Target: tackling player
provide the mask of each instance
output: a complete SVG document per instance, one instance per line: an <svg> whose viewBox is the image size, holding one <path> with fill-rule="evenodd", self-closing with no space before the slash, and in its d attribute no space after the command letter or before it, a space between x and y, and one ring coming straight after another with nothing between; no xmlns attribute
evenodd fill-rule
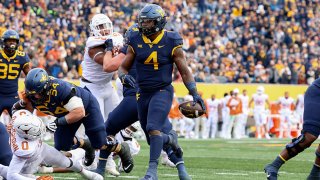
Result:
<svg viewBox="0 0 320 180"><path fill-rule="evenodd" d="M135 78L128 74L129 69L135 64L137 76L137 83L139 87L137 94L136 94L138 106L139 119L143 130L148 133L150 140L150 156L148 169L143 179L155 180L158 179L157 172L158 161L162 148L168 149L172 148L172 153L168 152L169 158L171 154L176 154L176 158L179 159L176 163L180 179L190 179L183 162L181 149L177 142L177 134L172 129L169 134L165 134L164 128L173 129L168 119L168 114L170 110L173 96L172 77L173 63L175 63L180 73L187 88L192 95L194 102L200 103L205 111L205 106L203 101L197 91L196 84L192 75L188 69L183 52L182 47L183 40L178 33L163 30L166 23L165 11L160 6L153 4L147 4L140 12L138 18L138 23L139 31L130 37L129 36L127 53L124 61L120 67L118 73L123 85L127 87L136 87L135 82Z"/></svg>
<svg viewBox="0 0 320 180"><path fill-rule="evenodd" d="M22 180L33 180L39 178L33 175L33 174L37 172L39 165L43 162L50 165L55 165L60 167L64 167L76 172L80 173L83 178L94 180L101 180L104 178L96 173L88 171L83 168L78 161L74 161L68 158L54 148L45 143L41 141L41 138L45 133L46 128L44 124L41 119L26 110L19 110L14 113L12 117L10 132L11 136L11 147L13 154L9 167L5 166L1 166L1 175L7 179Z"/></svg>
<svg viewBox="0 0 320 180"><path fill-rule="evenodd" d="M284 163L310 147L315 140L317 140L320 133L320 113L319 109L320 105L320 94L319 96L320 88L320 80L319 78L312 83L307 90L304 97L304 109L303 124L303 128L300 136L296 138L292 139L290 143L286 145L284 150L280 153L272 163L266 165L264 169L267 175L267 180L276 180L278 175L279 170ZM320 146L318 146L315 152L316 158L312 169L307 179L312 180L320 179Z"/></svg>
<svg viewBox="0 0 320 180"><path fill-rule="evenodd" d="M117 152L122 160L125 172L130 172L133 167L133 162L128 145L126 143L120 144L107 138L102 115L99 108L99 105L95 97L87 90L62 80L49 77L46 71L36 67L29 72L25 80L26 98L15 103L12 111L26 107L32 112L36 109L46 114L51 115L56 117L56 120L48 128L56 129L54 138L55 142L55 148L59 150L69 151L73 144L78 144L78 142L74 142L75 134L81 124L83 124L85 128L85 132L89 139L93 148L101 150L99 151Z"/></svg>
<svg viewBox="0 0 320 180"><path fill-rule="evenodd" d="M22 70L26 74L30 71L29 63L29 59L28 55L24 52L17 50L19 46L19 35L16 31L12 30L8 30L3 33L1 40L2 42L0 52L0 100L0 115L6 109L11 116L11 109L14 103L19 100L18 95L18 79ZM10 162L12 155L8 141L9 136L4 126L0 121L0 144L1 148L0 155L0 164L6 165L8 166Z"/></svg>

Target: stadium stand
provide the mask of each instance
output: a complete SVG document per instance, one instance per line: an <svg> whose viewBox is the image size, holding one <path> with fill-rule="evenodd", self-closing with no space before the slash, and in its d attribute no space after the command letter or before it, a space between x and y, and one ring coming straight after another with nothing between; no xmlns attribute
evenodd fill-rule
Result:
<svg viewBox="0 0 320 180"><path fill-rule="evenodd" d="M166 10L168 18L167 29L179 31L184 39L184 49L188 58L189 66L198 82L219 83L270 83L293 84L310 84L314 79L318 78L320 73L319 62L319 45L318 41L319 23L319 3L314 1L282 0L262 1L246 0L241 3L237 0L223 0L215 1L211 0L189 1L175 0L177 1L152 1L159 4ZM124 0L112 1L92 0L88 1L78 0L63 1L59 0L40 1L32 0L27 1L23 0L4 0L0 7L0 34L9 27L20 32L22 47L29 53L34 67L45 67L54 76L62 78L77 79L81 73L80 65L86 37L89 35L88 24L91 17L96 13L106 13L114 23L114 30L123 33L128 27L135 22L138 11L144 4L141 0ZM179 74L175 71L175 81L181 81Z"/></svg>

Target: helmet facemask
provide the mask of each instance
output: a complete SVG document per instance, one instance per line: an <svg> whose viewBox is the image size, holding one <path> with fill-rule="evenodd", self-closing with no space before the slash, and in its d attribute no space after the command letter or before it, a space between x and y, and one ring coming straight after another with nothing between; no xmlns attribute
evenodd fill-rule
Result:
<svg viewBox="0 0 320 180"><path fill-rule="evenodd" d="M3 42L3 47L8 53L12 54L18 49L19 41L20 40L14 39L4 39Z"/></svg>
<svg viewBox="0 0 320 180"><path fill-rule="evenodd" d="M46 101L48 98L50 92L49 89L50 85L48 81L44 86L41 91L35 92L37 91L32 91L26 90L26 94L28 99L32 102L36 104L40 104Z"/></svg>
<svg viewBox="0 0 320 180"><path fill-rule="evenodd" d="M90 26L91 31L91 35L99 37L101 36L105 36L109 35L113 33L113 25L110 19L105 15L101 14L98 14L93 17L91 22L89 26Z"/></svg>

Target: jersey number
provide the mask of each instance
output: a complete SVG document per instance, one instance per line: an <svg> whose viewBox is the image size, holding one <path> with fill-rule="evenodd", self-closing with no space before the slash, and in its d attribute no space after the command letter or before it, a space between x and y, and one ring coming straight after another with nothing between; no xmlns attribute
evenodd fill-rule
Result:
<svg viewBox="0 0 320 180"><path fill-rule="evenodd" d="M16 79L18 77L19 73L20 64L8 64L0 63L0 79L7 79L5 78L12 79Z"/></svg>
<svg viewBox="0 0 320 180"><path fill-rule="evenodd" d="M29 148L28 141L22 141L21 146L22 150L28 150Z"/></svg>
<svg viewBox="0 0 320 180"><path fill-rule="evenodd" d="M144 62L144 64L150 64L154 66L154 70L158 70L159 66L158 68L159 64L157 58L157 51L153 51L149 56Z"/></svg>
<svg viewBox="0 0 320 180"><path fill-rule="evenodd" d="M56 107L56 108L54 112L51 112L48 107L44 106L37 106L37 109L43 113L54 116L55 115L56 115L68 112L68 110L67 110L63 107L58 107L60 106Z"/></svg>

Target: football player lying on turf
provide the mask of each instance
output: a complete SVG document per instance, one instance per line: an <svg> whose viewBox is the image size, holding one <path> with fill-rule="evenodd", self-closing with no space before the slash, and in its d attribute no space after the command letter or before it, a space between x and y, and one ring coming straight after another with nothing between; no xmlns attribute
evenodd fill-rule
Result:
<svg viewBox="0 0 320 180"><path fill-rule="evenodd" d="M43 163L67 168L75 172L80 173L83 178L88 179L97 180L101 180L104 178L102 176L96 173L86 170L82 167L78 161L74 161L64 155L54 148L45 143L41 141L41 137L45 134L46 128L44 124L41 119L26 110L19 110L13 114L11 123L10 127L11 141L11 147L13 154L9 167L5 166L0 166L1 175L11 180L21 180L42 179L32 174L36 173L40 164Z"/></svg>

